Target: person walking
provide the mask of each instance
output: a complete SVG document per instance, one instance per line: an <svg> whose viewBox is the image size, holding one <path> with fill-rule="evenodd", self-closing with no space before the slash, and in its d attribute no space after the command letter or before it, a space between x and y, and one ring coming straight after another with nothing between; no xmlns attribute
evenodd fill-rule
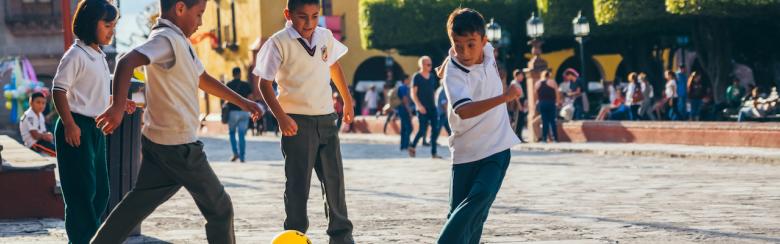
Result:
<svg viewBox="0 0 780 244"><path fill-rule="evenodd" d="M229 138L233 155L230 161L232 162L239 161L244 164L245 158L246 147L245 138L250 120L250 113L241 109L240 107L232 103L225 101L225 105L229 114L228 118L229 134ZM245 98L249 98L249 96L252 92L249 83L241 80L241 70L238 66L232 69L233 80L227 83L228 88Z"/></svg>
<svg viewBox="0 0 780 244"><path fill-rule="evenodd" d="M408 150L411 157L416 157L416 147L419 140L427 136L429 125L432 130L438 128L438 118L437 109L435 105L434 98L435 86L437 81L435 76L432 72L432 62L429 56L423 56L418 60L419 70L412 78L412 88L411 97L417 109L418 113L419 126L418 131ZM437 153L437 146L438 133L431 133L430 137L431 153L431 158L441 158Z"/></svg>
<svg viewBox="0 0 780 244"><path fill-rule="evenodd" d="M643 72L638 75L638 79L640 83L640 88L644 99L640 103L639 114L641 118L652 120L656 120L656 117L652 110L653 105L654 91L652 84L648 81L646 73Z"/></svg>

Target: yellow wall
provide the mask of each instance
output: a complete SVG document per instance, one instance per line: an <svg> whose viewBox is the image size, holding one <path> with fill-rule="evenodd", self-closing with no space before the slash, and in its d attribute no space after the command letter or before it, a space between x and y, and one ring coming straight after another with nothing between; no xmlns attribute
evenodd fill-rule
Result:
<svg viewBox="0 0 780 244"><path fill-rule="evenodd" d="M619 65L622 60L622 56L618 54L608 54L604 55L593 55L593 59L594 59L598 68L600 69L601 75L605 80L609 80L611 81L615 79L615 75ZM575 53L573 49L565 49L559 51L544 53L541 55L544 60L548 62L548 66L552 71L551 77L555 80L555 75L562 64L568 59L573 57ZM526 58L530 59L532 54L525 54Z"/></svg>

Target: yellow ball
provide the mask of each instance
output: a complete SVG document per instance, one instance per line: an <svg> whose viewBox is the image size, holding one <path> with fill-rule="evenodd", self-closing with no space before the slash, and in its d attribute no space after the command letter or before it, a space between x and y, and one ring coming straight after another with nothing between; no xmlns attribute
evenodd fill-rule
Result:
<svg viewBox="0 0 780 244"><path fill-rule="evenodd" d="M306 236L306 235L298 231L292 230L287 230L283 232L274 237L274 238L271 242L271 244L311 244L311 242Z"/></svg>

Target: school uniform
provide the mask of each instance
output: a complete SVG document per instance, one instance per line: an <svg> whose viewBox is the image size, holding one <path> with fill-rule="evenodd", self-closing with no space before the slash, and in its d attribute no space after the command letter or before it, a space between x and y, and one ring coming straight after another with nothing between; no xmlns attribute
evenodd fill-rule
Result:
<svg viewBox="0 0 780 244"><path fill-rule="evenodd" d="M459 64L455 58L451 59L445 71L443 86L448 100L448 117L453 133L449 139L449 146L452 154L453 168L448 219L440 235L438 243L479 243L483 224L487 218L489 210L503 181L510 159L510 148L520 142L510 125L506 104L502 103L488 111L470 119L461 119L454 111L463 106L472 102L486 100L503 94L503 85L499 76L492 46L488 43L484 49L484 63L470 66ZM450 50L450 57L454 57L454 53Z"/></svg>
<svg viewBox="0 0 780 244"><path fill-rule="evenodd" d="M200 122L198 118L199 113L198 92L199 77L206 71L195 54L187 38L177 26L168 20L160 18L152 31L148 40L134 50L148 57L151 63L146 66L146 108L142 133L142 163L135 186L122 200L110 214L93 239L92 243L122 243L128 234L161 204L167 200L183 187L190 193L207 222L205 227L208 243L235 243L233 221L233 209L230 197L208 163L202 144L196 137Z"/></svg>
<svg viewBox="0 0 780 244"><path fill-rule="evenodd" d="M36 113L30 108L25 112L20 120L19 126L21 135L25 146L37 152L41 152L49 154L54 152L55 148L53 143L45 140L37 140L32 137L31 131L34 130L41 134L47 133L45 121L45 117L41 114Z"/></svg>
<svg viewBox="0 0 780 244"><path fill-rule="evenodd" d="M108 202L109 194L109 186L106 155L105 136L96 126L94 118L104 111L109 106L110 87L111 81L109 68L103 52L94 49L80 40L76 40L64 55L60 62L53 80L53 90L65 92L74 122L81 131L80 144L77 148L65 142L65 129L61 118L55 123L55 140L59 174L65 207L65 229L70 243L88 243L90 239L97 229Z"/></svg>
<svg viewBox="0 0 780 244"><path fill-rule="evenodd" d="M337 123L338 116L333 106L332 91L330 84L330 67L347 52L347 47L335 39L330 31L324 28L316 27L311 42L305 39L287 22L286 27L270 37L256 56L259 64L252 73L265 80L275 80L278 84L278 93L277 98L282 108L299 125L296 136L283 136L281 140L282 150L285 160L285 171L286 181L284 194L286 218L284 224L284 229L306 232L308 228L307 206L312 170L316 172L326 199L325 209L329 222L327 233L330 237L330 243L353 243L352 234L352 224L347 215L343 172Z"/></svg>

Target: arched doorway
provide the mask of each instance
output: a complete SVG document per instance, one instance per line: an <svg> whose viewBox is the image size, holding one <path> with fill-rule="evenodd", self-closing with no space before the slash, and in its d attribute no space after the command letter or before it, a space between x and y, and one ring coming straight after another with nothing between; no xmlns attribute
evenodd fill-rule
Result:
<svg viewBox="0 0 780 244"><path fill-rule="evenodd" d="M407 76L403 69L395 60L391 58L393 64L389 76L386 64L387 58L386 56L374 56L363 61L357 68L353 79L352 90L355 101L355 108L358 113L362 112L365 91L366 92L372 85L380 95L380 100L379 104L384 104L384 88L388 86L394 86L396 82L401 81Z"/></svg>

